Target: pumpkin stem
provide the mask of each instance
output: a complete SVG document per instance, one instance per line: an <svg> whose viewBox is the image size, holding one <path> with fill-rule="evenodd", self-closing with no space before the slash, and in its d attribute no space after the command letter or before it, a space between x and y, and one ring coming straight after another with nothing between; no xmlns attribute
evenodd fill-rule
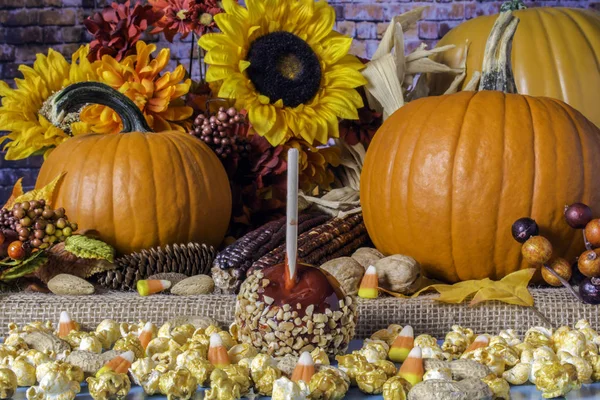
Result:
<svg viewBox="0 0 600 400"><path fill-rule="evenodd" d="M115 111L121 119L123 124L123 128L122 133L137 131L140 132L152 132L152 130L148 125L142 112L134 102L123 94L107 85L99 82L79 82L68 86L58 92L53 101L52 110L51 114L53 123L61 121L68 112L78 111L82 107L89 104L99 104L109 107Z"/></svg>
<svg viewBox="0 0 600 400"><path fill-rule="evenodd" d="M522 0L510 0L505 2L501 5L500 11L502 12L509 11L514 11L528 8L525 5Z"/></svg>
<svg viewBox="0 0 600 400"><path fill-rule="evenodd" d="M495 90L502 91L506 93L517 93L517 91L512 70L511 63L512 42L519 22L519 19L512 14L512 10L501 13L495 22L487 41L482 69L482 77L480 83L479 90Z"/></svg>

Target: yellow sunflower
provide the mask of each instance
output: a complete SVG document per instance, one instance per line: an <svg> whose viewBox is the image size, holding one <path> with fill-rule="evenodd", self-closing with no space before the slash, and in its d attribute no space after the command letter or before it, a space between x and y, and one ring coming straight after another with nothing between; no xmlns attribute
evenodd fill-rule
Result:
<svg viewBox="0 0 600 400"><path fill-rule="evenodd" d="M107 84L132 99L144 114L149 125L154 131L173 130L185 131L186 125L193 112L192 108L184 105L182 97L189 91L191 80L185 78L185 69L181 64L172 72L163 72L170 59L170 49L162 49L153 60L150 55L156 51L156 46L139 40L136 44L136 55L128 56L119 62L107 55L95 63L94 67L100 81ZM105 106L99 105L92 105L83 109L80 116L81 121L88 123L92 131L98 133L119 133L122 129L121 120L113 110Z"/></svg>
<svg viewBox="0 0 600 400"><path fill-rule="evenodd" d="M356 58L348 54L353 39L333 31L335 20L335 10L324 1L302 0L246 0L247 9L241 6L234 0L223 0L223 7L226 12L214 16L221 33L206 34L200 38L199 45L207 51L205 62L209 65L207 76L208 82L221 82L220 97L236 99L236 107L248 110L249 119L255 130L274 146L281 144L291 137L301 138L310 144L326 143L329 137L338 137L338 118L358 119L357 108L364 106L361 97L355 89L367 83L360 72L364 65Z"/></svg>
<svg viewBox="0 0 600 400"><path fill-rule="evenodd" d="M52 149L72 135L87 132L89 127L84 123L76 122L76 117L72 118L68 116L64 119L73 123L56 126L47 120L49 99L53 94L71 83L96 80L97 76L87 58L90 46L82 46L73 54L71 63L67 62L61 54L51 49L47 55L38 54L33 67L22 65L18 69L23 75L24 79L15 79L16 89L12 89L4 82L0 80L0 95L2 102L0 109L0 129L11 132L0 141L8 142L4 148L7 152L5 158L9 160L23 159L35 154L43 153L47 155Z"/></svg>

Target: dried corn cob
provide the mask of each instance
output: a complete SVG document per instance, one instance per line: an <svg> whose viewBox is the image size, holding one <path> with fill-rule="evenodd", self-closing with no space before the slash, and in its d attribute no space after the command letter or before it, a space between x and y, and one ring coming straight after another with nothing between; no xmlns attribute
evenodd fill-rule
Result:
<svg viewBox="0 0 600 400"><path fill-rule="evenodd" d="M265 255L285 242L285 217L268 223L244 236L226 248L218 254L213 263L212 275L216 286L220 292L228 293L236 292L244 279L247 271L257 259ZM319 213L301 213L299 217L299 233L305 232L329 220L329 216Z"/></svg>
<svg viewBox="0 0 600 400"><path fill-rule="evenodd" d="M300 235L298 239L298 256L300 261L315 265L320 265L329 260L339 257L350 255L358 248L364 246L370 241L363 220L362 213L349 216L345 218L333 218L326 223L318 226ZM252 265L252 269L258 269L284 262L285 252L285 244L283 244L258 260Z"/></svg>

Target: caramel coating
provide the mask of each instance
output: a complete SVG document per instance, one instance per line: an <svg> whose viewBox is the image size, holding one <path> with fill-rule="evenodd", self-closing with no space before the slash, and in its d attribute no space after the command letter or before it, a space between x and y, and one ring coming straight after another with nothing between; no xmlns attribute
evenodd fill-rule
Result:
<svg viewBox="0 0 600 400"><path fill-rule="evenodd" d="M315 400L340 400L344 398L349 388L349 383L338 373L331 367L329 368L323 368L312 377L309 384L310 392L310 399Z"/></svg>
<svg viewBox="0 0 600 400"><path fill-rule="evenodd" d="M204 386L208 383L210 375L214 369L213 365L204 357L200 351L196 350L188 350L176 356L176 366L179 368L187 368L196 380L199 385Z"/></svg>
<svg viewBox="0 0 600 400"><path fill-rule="evenodd" d="M7 368L2 367L0 370L0 399L8 399L12 397L16 391L18 386L18 382L16 374L11 370Z"/></svg>
<svg viewBox="0 0 600 400"><path fill-rule="evenodd" d="M184 368L179 368L173 371L169 371L162 375L159 380L159 389L162 394L166 396L168 400L188 400L195 394L197 387L197 383L191 372Z"/></svg>
<svg viewBox="0 0 600 400"><path fill-rule="evenodd" d="M101 374L97 377L91 377L87 378L87 381L90 394L94 400L120 400L125 399L131 388L131 384L127 374L120 374L112 371L108 371Z"/></svg>
<svg viewBox="0 0 600 400"><path fill-rule="evenodd" d="M240 388L233 380L228 377L227 373L219 369L215 369L210 376L211 384L211 389L206 392L205 400L235 400L241 398Z"/></svg>
<svg viewBox="0 0 600 400"><path fill-rule="evenodd" d="M410 389L410 384L405 379L398 376L395 376L388 379L383 386L383 400L406 400L408 392ZM406 389L408 384L409 389Z"/></svg>
<svg viewBox="0 0 600 400"><path fill-rule="evenodd" d="M580 386L576 380L576 371L575 373L568 367L555 361L548 362L545 362L543 366L535 372L535 376L537 389L542 392L542 397L547 398L552 398L564 396L572 390Z"/></svg>
<svg viewBox="0 0 600 400"><path fill-rule="evenodd" d="M498 377L495 374L491 374L481 379L482 381L488 385L492 392L495 400L511 400L510 391L510 385L505 379Z"/></svg>
<svg viewBox="0 0 600 400"><path fill-rule="evenodd" d="M129 351L133 351L136 359L144 357L145 353L144 349L138 337L133 335L134 334L130 334L116 341L114 345L113 350L121 351L124 352Z"/></svg>
<svg viewBox="0 0 600 400"><path fill-rule="evenodd" d="M360 390L364 393L371 394L379 394L383 392L383 386L387 380L388 376L384 370L379 368L372 368L369 370L363 371L355 377L358 386Z"/></svg>

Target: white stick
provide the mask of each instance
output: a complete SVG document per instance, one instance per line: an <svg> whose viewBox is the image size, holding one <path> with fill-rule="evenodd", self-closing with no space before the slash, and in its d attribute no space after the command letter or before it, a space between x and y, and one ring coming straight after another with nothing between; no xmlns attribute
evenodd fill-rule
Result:
<svg viewBox="0 0 600 400"><path fill-rule="evenodd" d="M299 153L297 149L293 148L288 151L287 186L287 211L286 234L286 249L289 271L289 275L292 280L295 278L297 262L297 246L298 224L298 161Z"/></svg>

